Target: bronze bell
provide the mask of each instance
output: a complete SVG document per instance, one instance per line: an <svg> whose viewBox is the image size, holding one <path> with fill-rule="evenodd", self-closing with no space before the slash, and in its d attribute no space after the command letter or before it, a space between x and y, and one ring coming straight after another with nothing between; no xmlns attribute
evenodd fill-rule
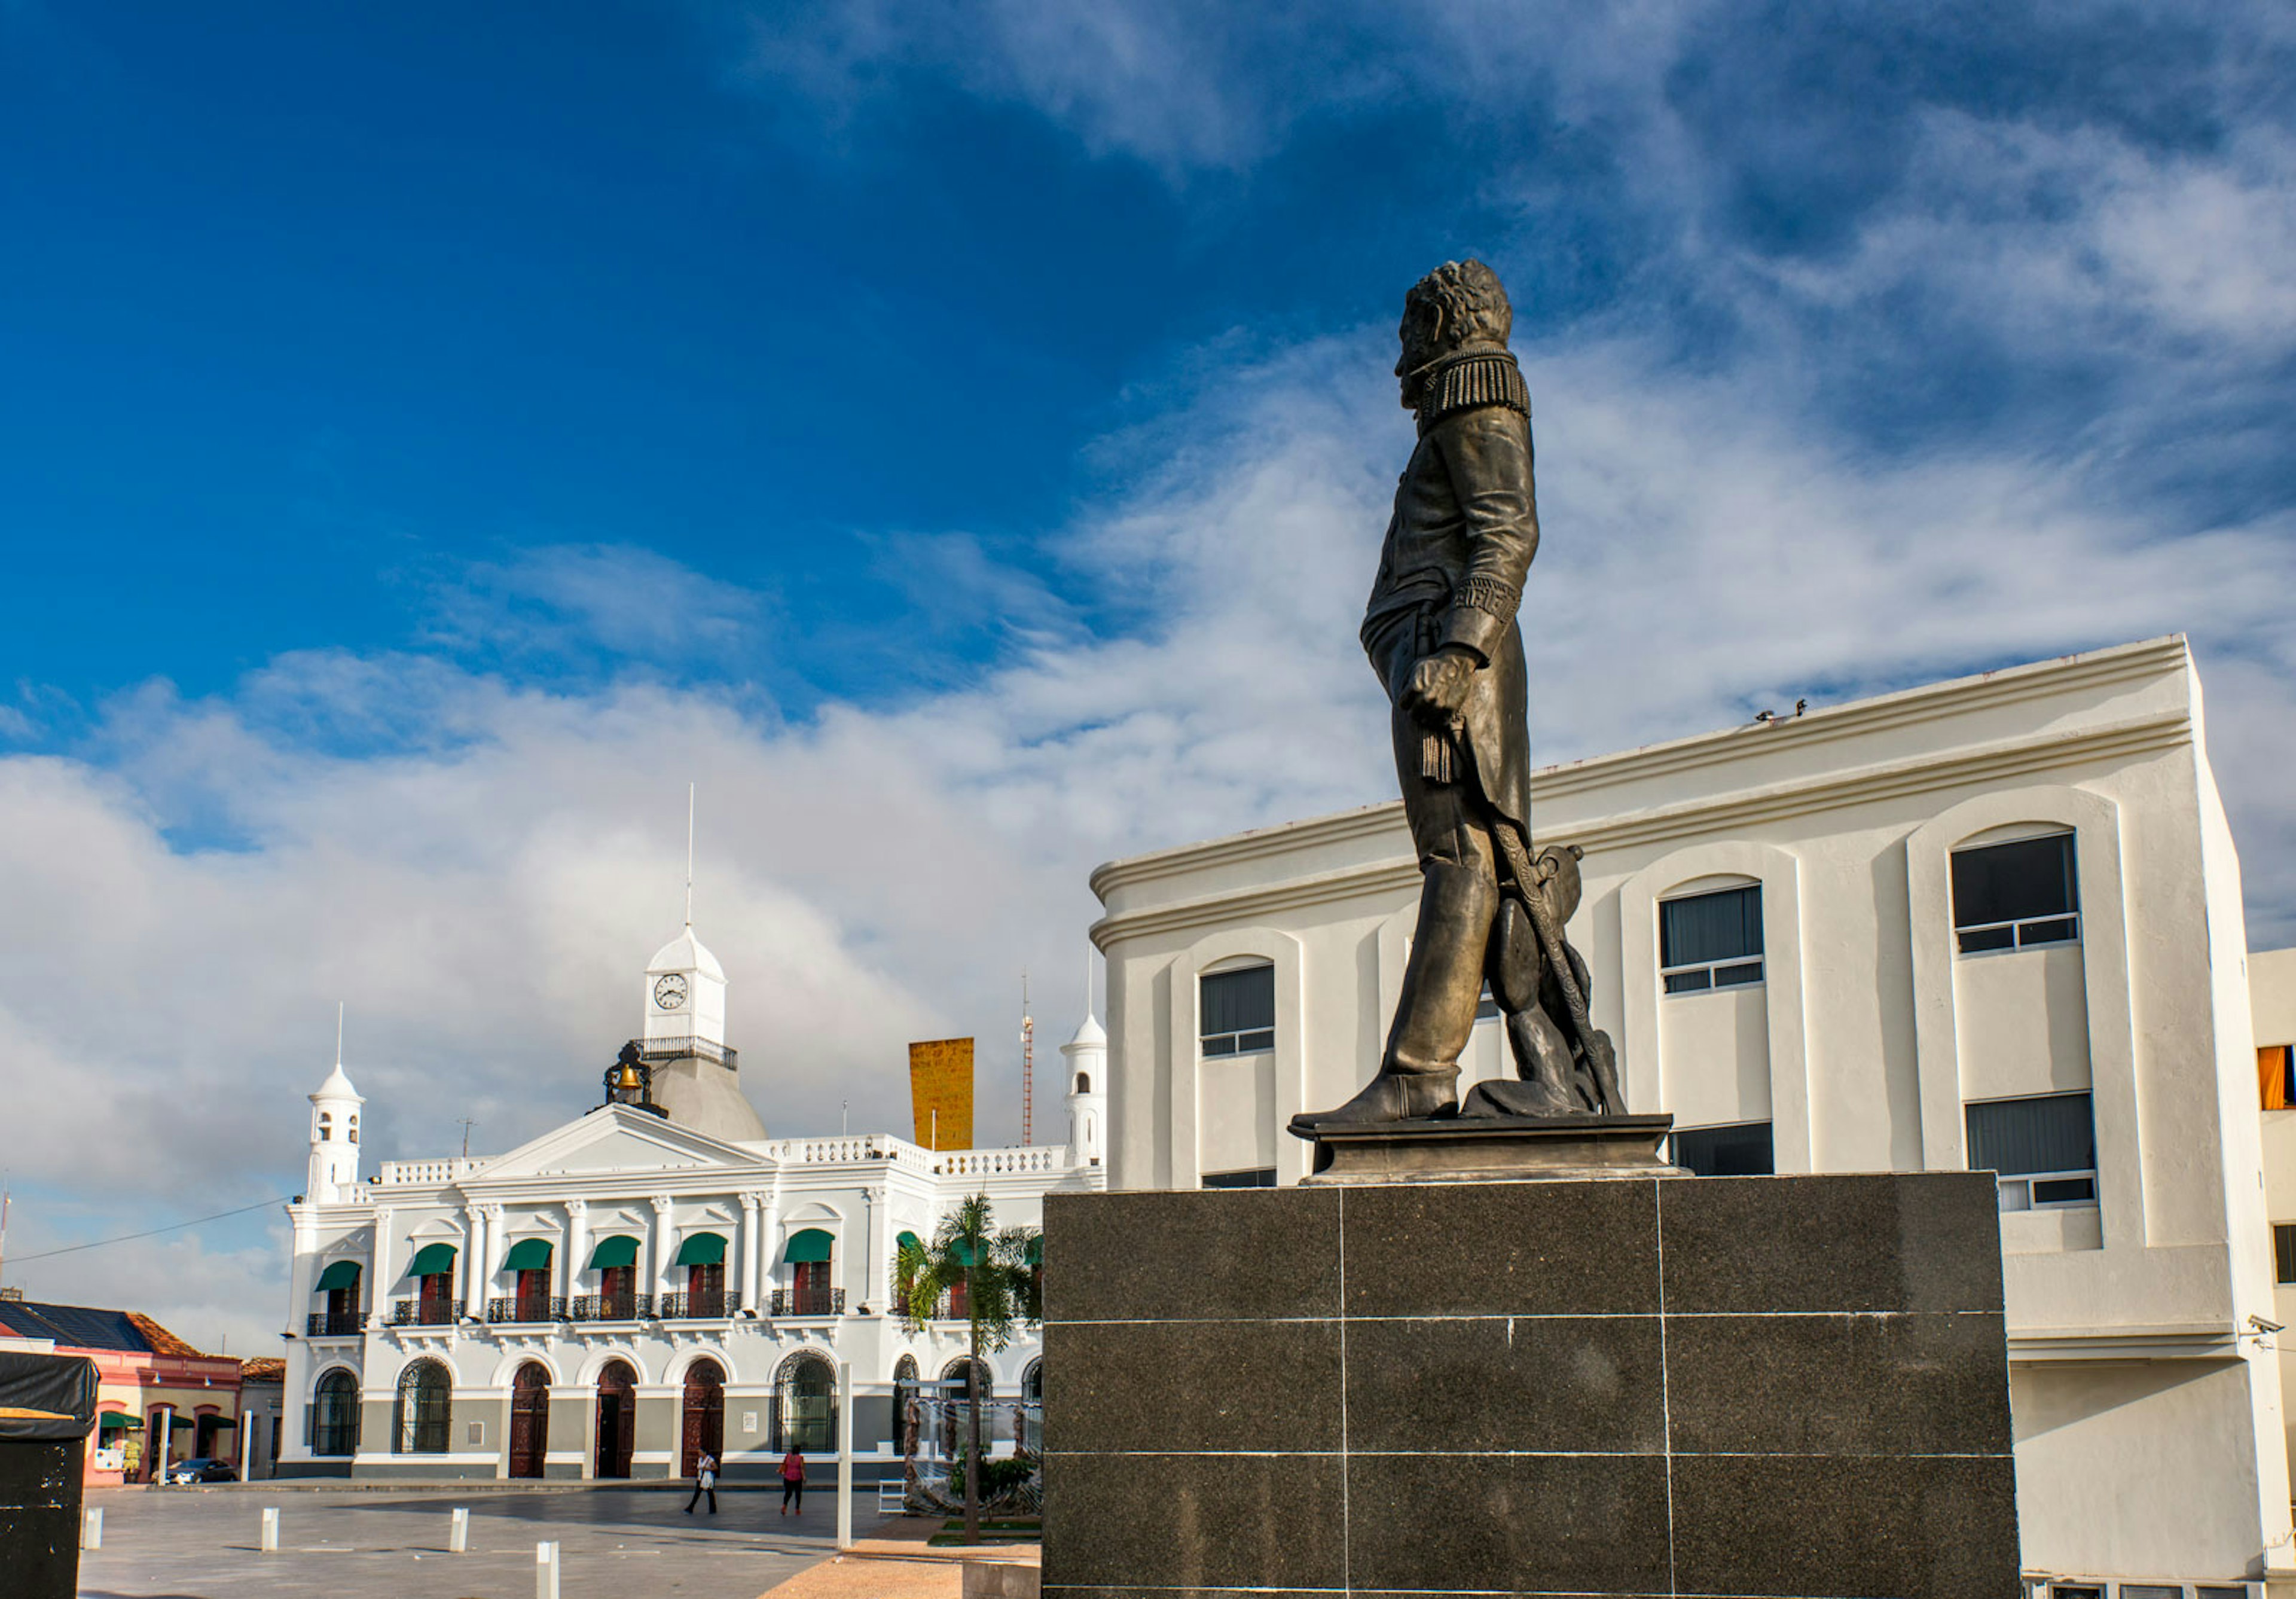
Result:
<svg viewBox="0 0 2296 1599"><path fill-rule="evenodd" d="M644 1086L638 1069L635 1064L625 1062L617 1069L613 1079L613 1086L616 1091L636 1091Z"/></svg>

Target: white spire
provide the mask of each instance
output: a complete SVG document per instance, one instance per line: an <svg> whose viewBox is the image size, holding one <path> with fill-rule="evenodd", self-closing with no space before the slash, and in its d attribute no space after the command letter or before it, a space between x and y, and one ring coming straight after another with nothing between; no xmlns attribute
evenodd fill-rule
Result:
<svg viewBox="0 0 2296 1599"><path fill-rule="evenodd" d="M1087 945L1085 1015L1073 1038L1061 1049L1068 1063L1069 1080L1066 1102L1070 1117L1070 1160L1076 1166L1102 1165L1106 1149L1106 1083L1108 1036L1093 1012L1092 950Z"/></svg>
<svg viewBox="0 0 2296 1599"><path fill-rule="evenodd" d="M346 1101L355 1104L365 1103L345 1074L343 1061L343 1047L345 1009L344 1003L339 1000L337 1043L333 1068L317 1091L308 1096L315 1105L323 1101Z"/></svg>
<svg viewBox="0 0 2296 1599"><path fill-rule="evenodd" d="M347 1076L342 1061L345 1006L339 1001L337 1046L334 1064L318 1090L308 1096L312 1105L307 1193L312 1203L331 1203L351 1197L358 1184L359 1145L358 1119L363 1100Z"/></svg>

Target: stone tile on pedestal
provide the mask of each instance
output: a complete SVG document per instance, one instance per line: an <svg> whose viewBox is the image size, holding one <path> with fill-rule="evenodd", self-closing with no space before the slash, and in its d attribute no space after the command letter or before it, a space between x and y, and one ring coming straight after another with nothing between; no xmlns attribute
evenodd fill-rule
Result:
<svg viewBox="0 0 2296 1599"><path fill-rule="evenodd" d="M1656 1453L1663 1448L1667 1409L1660 1382L1660 1320L1655 1316L1510 1316L1348 1322L1346 1421L1349 1447L1356 1451L1435 1451L1477 1454L1521 1448L1529 1439L1548 1452Z"/></svg>

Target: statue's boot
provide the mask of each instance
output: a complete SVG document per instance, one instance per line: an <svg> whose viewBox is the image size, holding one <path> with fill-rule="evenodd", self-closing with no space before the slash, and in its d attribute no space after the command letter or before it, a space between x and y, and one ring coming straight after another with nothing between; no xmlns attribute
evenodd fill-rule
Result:
<svg viewBox="0 0 2296 1599"><path fill-rule="evenodd" d="M1293 1131L1309 1133L1319 1128L1370 1124L1444 1116L1456 1112L1456 1067L1448 1074L1407 1074L1382 1070L1354 1097L1332 1111L1303 1113L1292 1119Z"/></svg>
<svg viewBox="0 0 2296 1599"><path fill-rule="evenodd" d="M1350 1125L1456 1114L1459 1054L1472 1036L1483 981L1484 959L1498 893L1493 876L1469 865L1438 858L1427 860L1416 931L1381 1071L1358 1095L1331 1112L1300 1114L1292 1122L1295 1133L1319 1126Z"/></svg>

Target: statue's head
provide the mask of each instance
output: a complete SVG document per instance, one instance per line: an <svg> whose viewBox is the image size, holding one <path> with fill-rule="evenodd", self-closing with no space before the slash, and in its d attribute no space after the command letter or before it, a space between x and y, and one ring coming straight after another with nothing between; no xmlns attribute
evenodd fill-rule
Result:
<svg viewBox="0 0 2296 1599"><path fill-rule="evenodd" d="M1472 258L1463 262L1447 262L1414 284L1406 295L1399 332L1401 353L1395 371L1402 385L1402 405L1411 410L1419 404L1426 367L1447 356L1472 346L1505 348L1511 332L1511 306L1498 277L1486 264Z"/></svg>

